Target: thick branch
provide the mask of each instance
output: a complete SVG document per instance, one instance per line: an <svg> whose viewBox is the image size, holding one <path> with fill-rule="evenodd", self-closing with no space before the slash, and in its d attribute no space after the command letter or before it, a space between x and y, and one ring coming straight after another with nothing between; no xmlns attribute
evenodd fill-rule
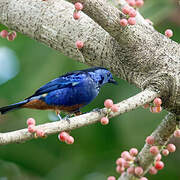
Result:
<svg viewBox="0 0 180 180"><path fill-rule="evenodd" d="M0 0L0 23L4 24L9 28L17 31L27 35L32 38L44 43L50 47L55 49L70 57L90 65L96 66L111 67L111 70L118 66L118 71L115 72L121 78L125 79L124 68L119 61L124 55L124 53L122 53L122 49L115 39L113 38L104 30L90 18L82 12L80 20L74 20L73 17L74 6L70 3L63 0L52 0L48 1L36 0L29 1L25 0ZM85 45L81 51L78 51L74 43L78 40L83 41Z"/></svg>
<svg viewBox="0 0 180 180"><path fill-rule="evenodd" d="M89 125L98 122L101 118L107 114L107 110L108 109L104 108L99 111L87 113L76 117L71 118L67 121L64 120L45 124L41 125L38 125L37 128L41 128L45 133L47 135L54 134L63 131L67 131L75 129L80 127ZM155 97L159 96L160 95L155 92L150 90L146 90L132 97L117 104L118 108L119 106L119 111L115 113L110 113L110 117L114 117L134 109L147 103L152 101ZM1 133L0 136L0 145L3 145L13 143L22 142L33 138L34 136L30 133L29 133L27 129L21 129L23 130L12 131L14 132Z"/></svg>
<svg viewBox="0 0 180 180"><path fill-rule="evenodd" d="M136 43L138 36L139 33L145 32L144 28L145 29L153 31L153 28L150 26L148 24L139 13L136 17L137 21L137 25L135 26L128 26L125 28L121 26L120 27L119 21L121 18L125 18L125 15L115 7L105 0L78 0L83 3L84 6L83 11L84 12L95 21L112 36L119 42L122 44L122 43L126 45L131 45ZM127 4L125 0L121 0L121 2L120 2L122 5ZM78 2L75 0L68 0L68 1L73 3ZM143 34L139 35L143 37ZM140 38L137 40L141 40L141 38ZM139 41L138 41L139 44L141 42ZM138 31L135 30L139 29L138 30Z"/></svg>
<svg viewBox="0 0 180 180"><path fill-rule="evenodd" d="M159 147L160 151L161 151L164 145L166 145L169 140L173 134L176 128L177 123L178 125L177 117L173 114L169 113L161 123L158 127L151 135L152 136L155 138L155 145ZM145 144L145 145L139 154L136 160L136 163L142 167L144 171L144 174L146 174L149 169L154 161L155 157L149 152L149 150L151 146L147 144ZM121 180L133 180L136 178L126 173L125 173L118 179Z"/></svg>
<svg viewBox="0 0 180 180"><path fill-rule="evenodd" d="M130 26L124 27L120 26L119 22L121 18L124 18L124 15L121 11L114 7L106 1L102 0L80 0L84 6L83 11L96 22L113 37L117 40L123 49L126 54L126 59L121 58L120 60L125 68L131 71L125 71L126 76L126 80L137 85L139 87L144 88L150 85L152 85L159 90L162 94L166 94L165 96L166 100L163 100L165 106L168 110L177 114L180 114L180 50L179 45L163 35L157 32L152 26L147 24L143 19L139 13L136 18L137 22L136 26ZM121 5L125 3L124 0L120 0ZM67 0L73 3L77 1L74 0ZM169 96L172 98L167 98Z"/></svg>

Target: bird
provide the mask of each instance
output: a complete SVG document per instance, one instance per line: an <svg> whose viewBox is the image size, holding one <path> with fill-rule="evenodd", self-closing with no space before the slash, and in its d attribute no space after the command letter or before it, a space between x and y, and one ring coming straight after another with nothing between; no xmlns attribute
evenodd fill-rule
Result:
<svg viewBox="0 0 180 180"><path fill-rule="evenodd" d="M93 67L87 69L70 72L59 77L49 82L38 89L35 93L24 100L14 104L8 106L2 107L0 109L1 114L4 114L12 110L24 108L27 108L41 110L54 110L61 120L60 112L62 111L69 114L73 114L77 115L81 114L80 109L88 104L98 95L101 88L104 84L109 83L117 84L113 77L111 72L105 68L101 67Z"/></svg>

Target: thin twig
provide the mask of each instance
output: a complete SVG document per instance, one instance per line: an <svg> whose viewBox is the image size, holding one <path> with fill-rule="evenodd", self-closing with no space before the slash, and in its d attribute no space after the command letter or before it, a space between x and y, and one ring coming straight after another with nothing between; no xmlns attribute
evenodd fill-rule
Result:
<svg viewBox="0 0 180 180"><path fill-rule="evenodd" d="M159 126L157 128L151 135L152 136L155 138L155 143L154 145L158 146L160 151L162 150L164 145L166 145L169 140L173 134L174 130L175 131L177 123L178 123L177 118L174 114L169 113L163 120ZM137 164L143 168L144 172L145 175L149 169L154 161L155 160L155 156L152 155L149 151L149 150L151 146L147 144L145 144L138 156L136 160ZM117 180L133 180L137 178L131 175L126 172L127 173L122 174L120 178Z"/></svg>

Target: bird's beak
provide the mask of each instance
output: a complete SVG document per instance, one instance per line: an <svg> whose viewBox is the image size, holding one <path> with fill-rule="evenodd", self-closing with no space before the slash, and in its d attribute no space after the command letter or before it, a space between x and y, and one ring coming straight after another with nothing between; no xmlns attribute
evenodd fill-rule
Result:
<svg viewBox="0 0 180 180"><path fill-rule="evenodd" d="M118 85L118 84L114 79L110 79L109 82L110 83L112 83Z"/></svg>

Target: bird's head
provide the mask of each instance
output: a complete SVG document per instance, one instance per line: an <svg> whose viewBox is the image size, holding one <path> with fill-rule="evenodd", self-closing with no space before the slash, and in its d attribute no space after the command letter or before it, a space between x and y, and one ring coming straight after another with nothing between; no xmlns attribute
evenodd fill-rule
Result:
<svg viewBox="0 0 180 180"><path fill-rule="evenodd" d="M112 75L110 71L104 68L99 67L97 67L93 69L95 70L90 74L93 76L91 76L98 84L100 86L105 85L103 84L110 83L116 84L118 83L114 80Z"/></svg>

